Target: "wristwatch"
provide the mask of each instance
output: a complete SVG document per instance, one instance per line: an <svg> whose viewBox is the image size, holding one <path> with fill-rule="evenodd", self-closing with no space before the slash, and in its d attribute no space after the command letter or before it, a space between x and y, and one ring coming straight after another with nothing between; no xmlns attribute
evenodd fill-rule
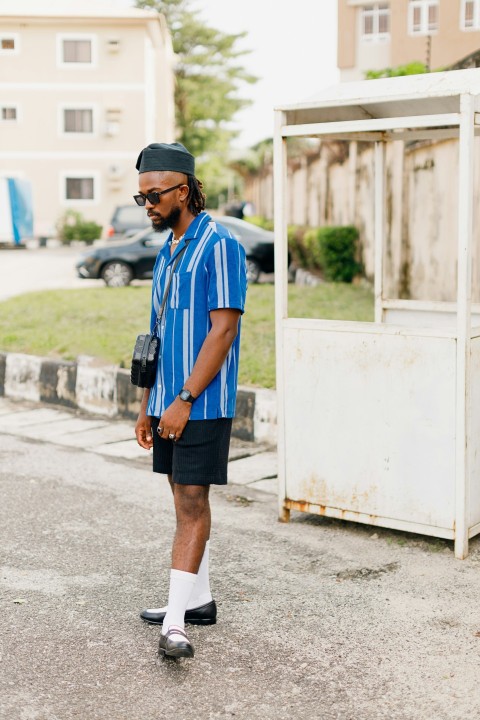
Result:
<svg viewBox="0 0 480 720"><path fill-rule="evenodd" d="M183 388L180 392L178 396L180 399L186 402L193 403L195 399L195 398L188 389L184 388Z"/></svg>

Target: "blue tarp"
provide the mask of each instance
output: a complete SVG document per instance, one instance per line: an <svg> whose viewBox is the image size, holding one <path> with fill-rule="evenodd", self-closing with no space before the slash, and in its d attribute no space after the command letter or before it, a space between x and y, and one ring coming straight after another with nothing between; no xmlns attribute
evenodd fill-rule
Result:
<svg viewBox="0 0 480 720"><path fill-rule="evenodd" d="M17 178L8 178L8 187L9 191L14 239L14 243L19 244L24 238L33 237L33 204L31 186L30 181Z"/></svg>

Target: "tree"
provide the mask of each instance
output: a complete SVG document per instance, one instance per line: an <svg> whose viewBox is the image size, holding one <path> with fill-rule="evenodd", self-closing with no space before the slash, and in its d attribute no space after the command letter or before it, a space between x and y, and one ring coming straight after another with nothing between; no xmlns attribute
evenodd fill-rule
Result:
<svg viewBox="0 0 480 720"><path fill-rule="evenodd" d="M370 70L365 73L365 79L371 79L388 78L401 76L421 74L428 73L429 71L426 65L419 61L414 61L405 65L394 67L396 68L386 68L379 70Z"/></svg>
<svg viewBox="0 0 480 720"><path fill-rule="evenodd" d="M172 36L173 47L177 60L175 70L176 81L175 94L177 137L197 158L197 175L205 181L210 207L218 195L227 186L226 177L221 177L222 169L228 161L228 153L231 141L237 134L231 127L230 123L238 111L249 104L249 100L241 97L239 91L244 83L254 83L257 79L245 71L239 60L249 51L238 49L238 44L247 33L227 34L207 26L196 11L191 10L191 0L137 0L137 7L154 9L164 15Z"/></svg>

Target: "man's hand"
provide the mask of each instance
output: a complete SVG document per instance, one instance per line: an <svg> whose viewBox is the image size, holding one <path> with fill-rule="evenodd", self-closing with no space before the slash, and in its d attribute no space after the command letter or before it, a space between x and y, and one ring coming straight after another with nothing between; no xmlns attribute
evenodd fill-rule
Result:
<svg viewBox="0 0 480 720"><path fill-rule="evenodd" d="M168 439L170 435L175 435L175 441L180 438L190 415L192 405L188 402L186 402L176 397L172 404L164 412L160 419L158 433L163 439Z"/></svg>
<svg viewBox="0 0 480 720"><path fill-rule="evenodd" d="M151 422L150 417L145 414L144 412L140 412L135 428L135 433L138 444L142 447L147 450L151 449L153 445L153 439L151 427Z"/></svg>

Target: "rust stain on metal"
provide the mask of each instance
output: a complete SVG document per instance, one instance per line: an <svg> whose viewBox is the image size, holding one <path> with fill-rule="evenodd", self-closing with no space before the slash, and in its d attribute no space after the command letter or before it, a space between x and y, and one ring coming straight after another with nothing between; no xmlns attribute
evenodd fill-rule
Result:
<svg viewBox="0 0 480 720"><path fill-rule="evenodd" d="M372 504L375 506L379 491L378 485L374 483L370 484L367 488L361 491L355 487L343 494L336 491L334 487L323 478L313 475L301 482L299 489L299 496L303 499L298 501L319 506L332 507L341 512L360 512L360 508L371 508Z"/></svg>
<svg viewBox="0 0 480 720"><path fill-rule="evenodd" d="M353 510L330 505L319 504L305 500L295 500L287 499L285 502L286 507L290 510L331 517L336 519L357 522L364 524L375 525L379 525L379 519L376 515L363 513Z"/></svg>

